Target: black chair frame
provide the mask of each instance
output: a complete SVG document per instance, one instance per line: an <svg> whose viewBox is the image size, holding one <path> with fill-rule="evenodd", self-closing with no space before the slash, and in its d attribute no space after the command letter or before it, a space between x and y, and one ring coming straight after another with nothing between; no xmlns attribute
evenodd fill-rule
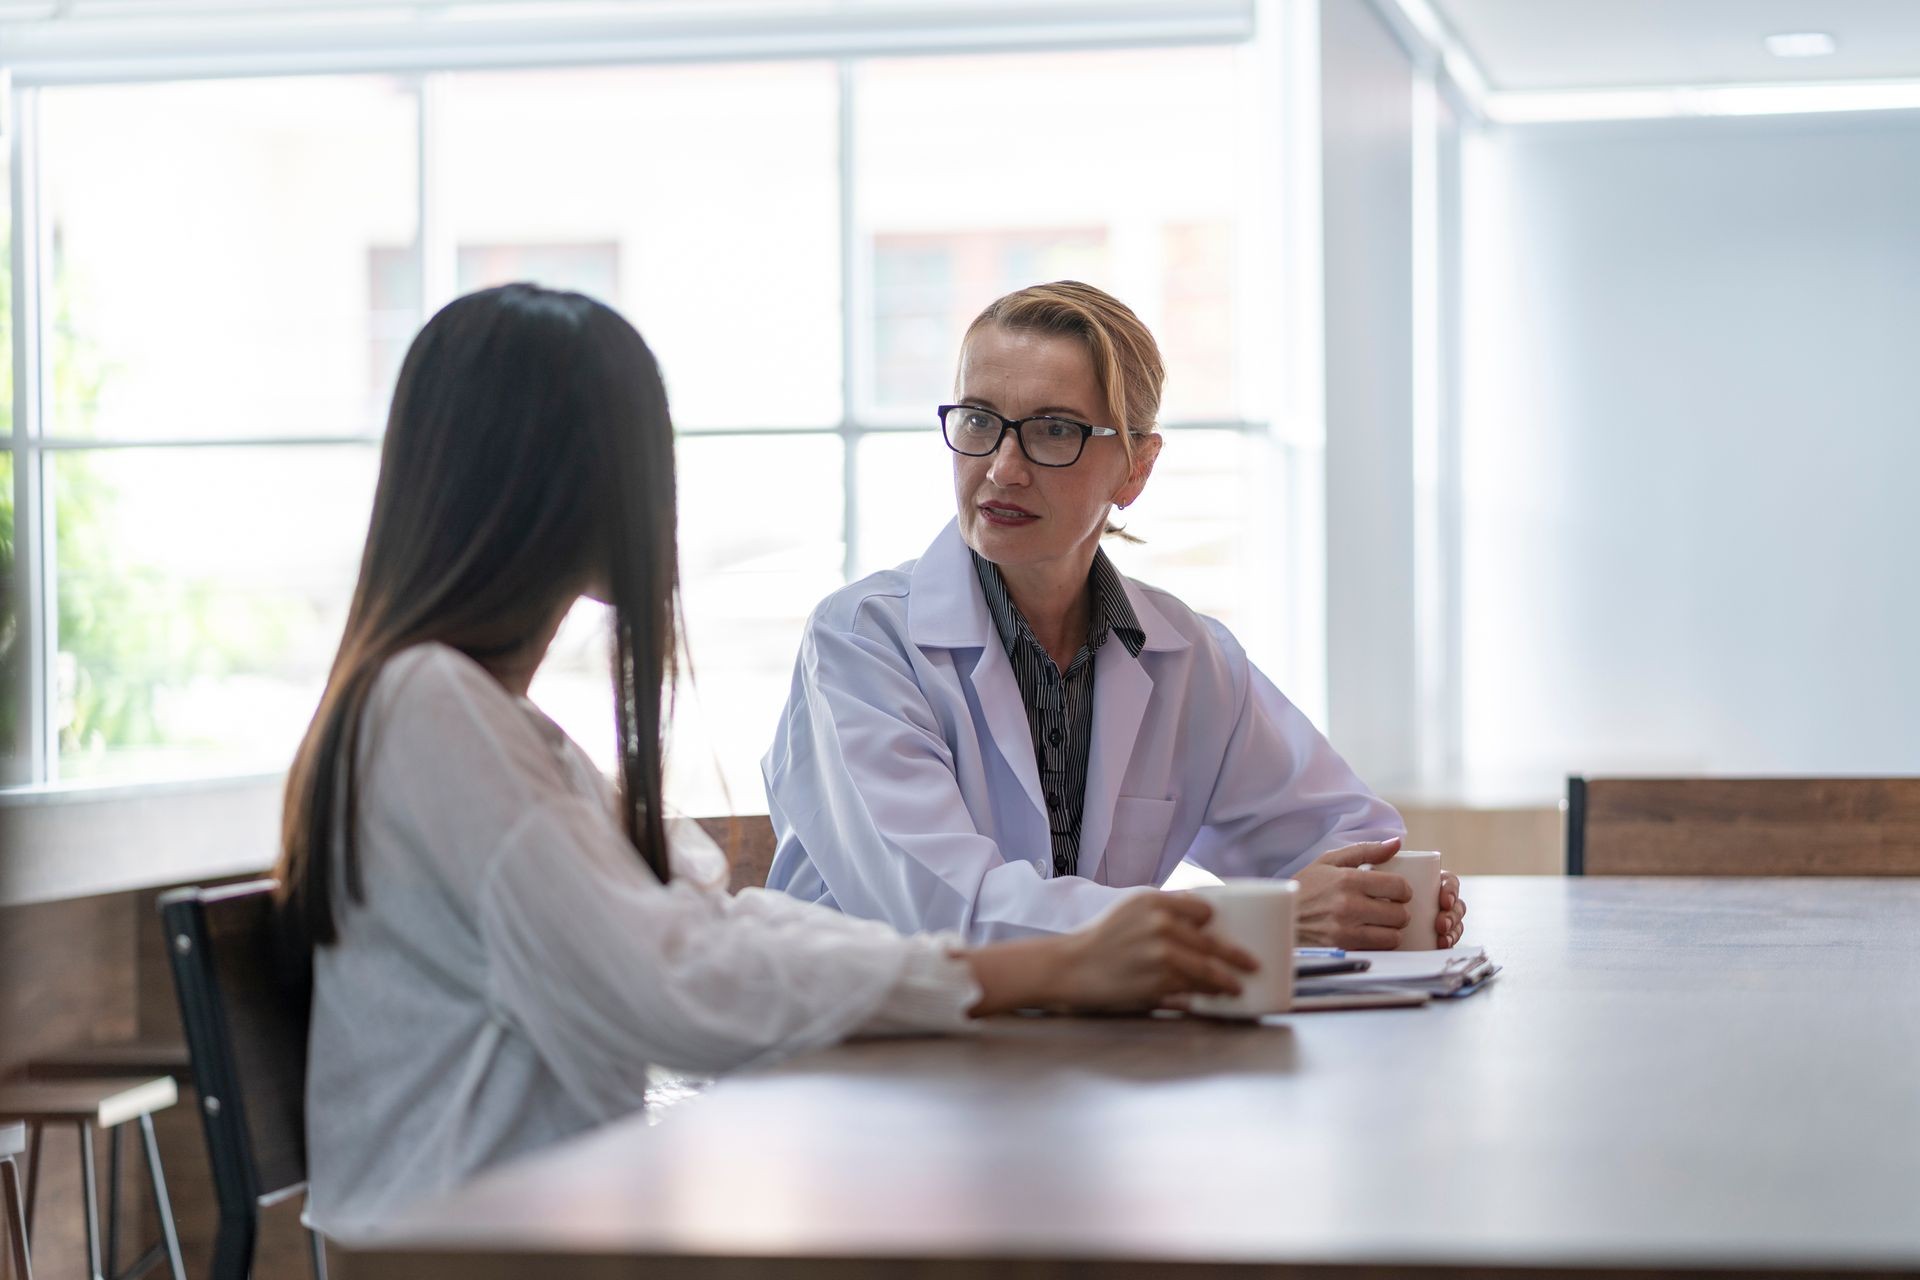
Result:
<svg viewBox="0 0 1920 1280"><path fill-rule="evenodd" d="M269 937L276 881L260 880L235 885L170 891L159 900L218 1202L219 1224L211 1273L214 1280L245 1280L251 1273L258 1236L260 1210L306 1192L303 1095L308 991L290 991L287 1008L276 1012L288 1037L297 1036L298 1043L277 1045L267 1064L236 1040L230 999L236 995L221 973L238 959L253 964L255 973L273 974L279 966ZM248 1098L258 1096L265 1085L298 1109L298 1115L265 1117L267 1124L279 1126L280 1149L265 1155L257 1137L266 1131L250 1121ZM326 1280L324 1241L309 1230L311 1260L316 1280ZM226 942L215 935L235 932L236 922L246 956L222 955ZM210 924L210 914L223 917L221 930Z"/></svg>
<svg viewBox="0 0 1920 1280"><path fill-rule="evenodd" d="M1574 774L1567 781L1565 844L1566 874L1573 876L1585 876L1586 794L1586 778Z"/></svg>

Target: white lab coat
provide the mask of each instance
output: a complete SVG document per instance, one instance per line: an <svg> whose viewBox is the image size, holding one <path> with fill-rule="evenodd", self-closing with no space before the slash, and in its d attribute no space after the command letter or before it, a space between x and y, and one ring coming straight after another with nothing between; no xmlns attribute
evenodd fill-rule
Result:
<svg viewBox="0 0 1920 1280"><path fill-rule="evenodd" d="M1161 885L1184 858L1220 875L1285 877L1331 848L1405 834L1399 815L1365 786L1315 728L1250 661L1225 626L1196 614L1164 591L1122 579L1146 639L1138 659L1112 639L1097 652L1091 749L1077 875L1056 878L1035 753L1019 689L956 522L948 525L921 559L842 588L816 608L803 639L787 704L763 769L778 844L768 886L906 930L956 930L973 943L1081 928L1132 888Z"/></svg>

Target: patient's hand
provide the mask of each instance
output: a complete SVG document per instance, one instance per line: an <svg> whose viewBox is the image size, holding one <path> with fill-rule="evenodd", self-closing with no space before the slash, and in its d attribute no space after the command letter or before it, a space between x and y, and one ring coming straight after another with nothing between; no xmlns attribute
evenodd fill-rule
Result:
<svg viewBox="0 0 1920 1280"><path fill-rule="evenodd" d="M1362 865L1383 863L1397 852L1401 842L1397 839L1351 845L1324 854L1294 876L1300 886L1298 906L1298 944L1355 950L1384 950L1397 948L1410 915L1404 904L1411 899L1411 888L1404 877L1382 871L1358 870ZM1448 898L1443 882L1441 922L1445 923ZM1453 880L1452 902L1458 904L1457 880Z"/></svg>

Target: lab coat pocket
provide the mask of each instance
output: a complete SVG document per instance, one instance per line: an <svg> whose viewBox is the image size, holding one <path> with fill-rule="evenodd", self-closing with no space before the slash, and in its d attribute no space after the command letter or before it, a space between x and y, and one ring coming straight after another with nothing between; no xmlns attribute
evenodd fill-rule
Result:
<svg viewBox="0 0 1920 1280"><path fill-rule="evenodd" d="M1116 799L1112 829L1108 840L1102 878L1109 885L1145 885L1158 883L1158 873L1175 808L1175 800L1121 796Z"/></svg>

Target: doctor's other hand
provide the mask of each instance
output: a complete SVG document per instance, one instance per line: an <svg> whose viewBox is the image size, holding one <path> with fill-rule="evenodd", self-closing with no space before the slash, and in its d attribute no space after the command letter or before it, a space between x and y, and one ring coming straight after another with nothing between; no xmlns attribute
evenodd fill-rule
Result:
<svg viewBox="0 0 1920 1280"><path fill-rule="evenodd" d="M1203 931L1213 909L1203 900L1184 893L1146 892L1126 896L1086 928L1070 934L989 945L963 954L983 992L980 1001L968 1012L977 1017L1024 1007L1047 1007L1091 1011L1151 1010L1171 997L1195 994L1236 994L1241 990L1239 975L1256 971L1258 962L1244 950Z"/></svg>
<svg viewBox="0 0 1920 1280"><path fill-rule="evenodd" d="M1343 948L1350 950L1385 950L1398 948L1401 931L1412 917L1404 904L1411 899L1411 888L1404 877L1361 867L1386 861L1400 849L1399 838L1346 846L1323 855L1294 876L1299 884L1297 928L1299 945Z"/></svg>
<svg viewBox="0 0 1920 1280"><path fill-rule="evenodd" d="M1461 895L1458 877L1452 873L1443 870L1438 898L1439 914L1436 923L1436 937L1440 947L1447 948L1458 944L1464 931L1464 916L1466 912L1466 905Z"/></svg>

